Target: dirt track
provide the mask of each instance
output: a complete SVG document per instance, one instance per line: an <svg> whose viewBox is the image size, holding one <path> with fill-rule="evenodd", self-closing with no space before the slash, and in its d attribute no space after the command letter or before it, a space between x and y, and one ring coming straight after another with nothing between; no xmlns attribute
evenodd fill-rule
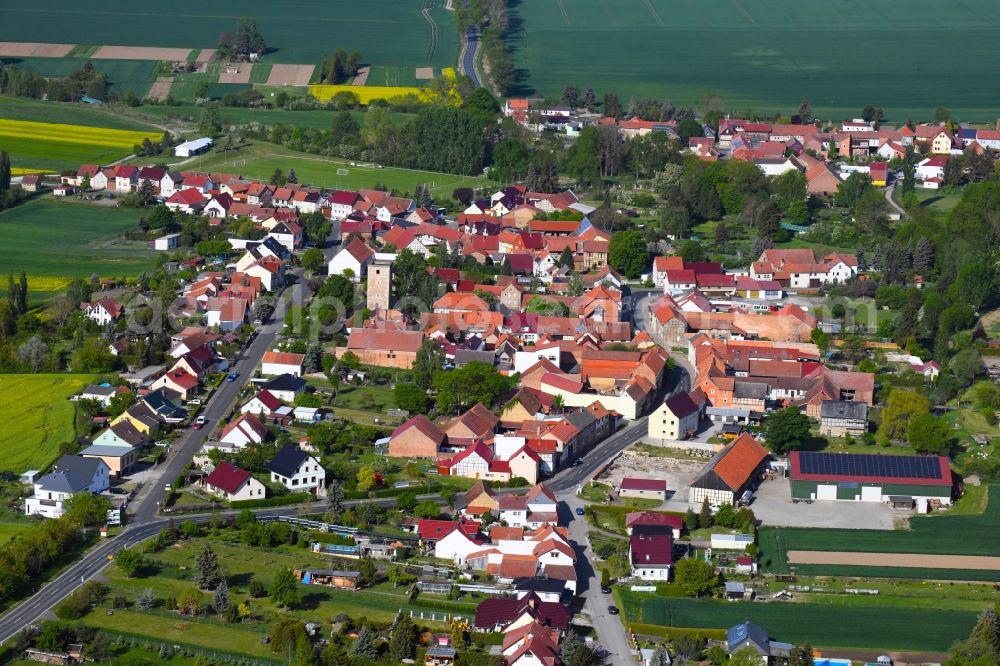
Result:
<svg viewBox="0 0 1000 666"><path fill-rule="evenodd" d="M816 564L873 566L942 569L993 570L1000 570L1000 557L992 556L941 555L822 551L805 551L791 550L787 553L789 564Z"/></svg>

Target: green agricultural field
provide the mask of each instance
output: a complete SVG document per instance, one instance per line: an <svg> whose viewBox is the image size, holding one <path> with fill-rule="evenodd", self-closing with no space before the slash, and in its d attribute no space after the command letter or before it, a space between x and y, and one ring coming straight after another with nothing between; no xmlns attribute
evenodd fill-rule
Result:
<svg viewBox="0 0 1000 666"><path fill-rule="evenodd" d="M813 111L831 117L856 116L867 103L883 107L891 121L902 123L909 117L929 120L935 107L944 105L965 119L993 120L1000 100L1000 89L984 87L981 82L994 78L995 35L1000 25L1000 15L988 0L964 0L956 4L922 0L835 0L822 6L790 0L709 0L693 3L682 0L541 0L517 3L512 22L514 59L521 77L514 94L538 93L559 97L565 86L592 87L597 93L616 92L626 104L630 97L668 99L679 105L694 105L711 96L721 98L726 108L740 114L748 109L760 114L794 113L804 96L810 100ZM929 45L949 54L949 58L927 58Z"/></svg>
<svg viewBox="0 0 1000 666"><path fill-rule="evenodd" d="M443 9L446 0L432 0L438 9L431 10L432 26L421 12L421 3L411 0L370 0L363 2L344 0L306 0L295 5L291 12L288 4L257 0L230 6L213 6L212 11L206 12L204 3L197 0L181 0L166 7L143 3L122 7L84 5L74 0L55 0L42 6L0 6L0 41L26 41L168 47L213 48L222 32L233 32L239 17L252 17L259 23L269 48L264 60L272 62L314 64L337 48L361 50L365 61L373 64L403 66L454 66L458 53L458 41L450 14Z"/></svg>
<svg viewBox="0 0 1000 666"><path fill-rule="evenodd" d="M155 61L94 59L91 61L97 70L107 75L110 84L110 90L123 96L130 91L140 98L145 97L149 91L157 64ZM70 57L62 58L20 57L0 59L5 64L14 64L47 77L64 77L82 68L87 59ZM0 26L4 26L5 16L9 8L0 8ZM24 40L28 38L7 35L4 39L10 41ZM0 27L0 32L8 34L6 30Z"/></svg>
<svg viewBox="0 0 1000 666"><path fill-rule="evenodd" d="M482 178L390 167L378 168L371 166L352 166L347 160L327 158L293 151L277 145L257 141L251 147L225 152L215 152L201 156L186 164L186 168L201 171L214 171L237 172L245 177L268 180L277 168L286 174L294 167L299 183L306 183L326 189L347 189L370 188L379 183L402 192L413 192L417 184L427 184L436 196L449 197L455 188L463 186L476 188L487 187L489 182Z"/></svg>
<svg viewBox="0 0 1000 666"><path fill-rule="evenodd" d="M73 442L76 437L74 425L75 405L67 400L93 380L90 375L0 375L0 423L5 424L0 430L0 470L21 473L30 469L44 469L58 457L60 444Z"/></svg>
<svg viewBox="0 0 1000 666"><path fill-rule="evenodd" d="M764 527L759 532L760 554L767 570L777 573L789 572L787 552L793 550L945 554L994 556L996 552L996 536L1000 523L1000 493L991 490L986 510L978 514L915 516L910 519L910 529L890 531L807 528ZM898 576L903 569L890 567L864 568L872 575ZM828 569L834 576L841 567L829 567L821 565L809 565L807 569L798 565L795 570L816 574ZM998 577L998 572L971 572L967 579L992 580ZM911 570L911 577L918 578L925 574L925 570ZM887 564L891 565L891 557L887 557ZM952 574L941 578L955 578Z"/></svg>
<svg viewBox="0 0 1000 666"><path fill-rule="evenodd" d="M0 119L77 125L113 129L144 131L158 131L145 123L118 115L101 107L83 104L49 102L19 98L0 97Z"/></svg>
<svg viewBox="0 0 1000 666"><path fill-rule="evenodd" d="M0 266L16 272L23 270L27 273L30 299L37 301L62 292L73 278L89 279L93 274L103 277L135 276L154 267L156 254L145 243L117 240L116 234L135 225L140 214L137 210L98 206L75 201L59 201L49 197L43 197L0 213L0 225L4 230L5 241L0 247Z"/></svg>
<svg viewBox="0 0 1000 666"><path fill-rule="evenodd" d="M826 648L841 647L850 648L893 649L945 652L956 639L967 635L976 621L978 612L884 605L835 605L815 603L767 603L715 601L659 597L642 598L638 617L628 617L646 624L691 628L725 628L748 619L770 630L775 639L800 644L808 641L815 647ZM627 616L637 610L626 606Z"/></svg>

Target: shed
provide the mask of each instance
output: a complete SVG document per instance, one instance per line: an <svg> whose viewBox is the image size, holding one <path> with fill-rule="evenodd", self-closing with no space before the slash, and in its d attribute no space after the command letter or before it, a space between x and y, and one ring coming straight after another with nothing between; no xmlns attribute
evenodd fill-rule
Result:
<svg viewBox="0 0 1000 666"><path fill-rule="evenodd" d="M198 155L208 151L214 144L212 138L204 137L184 142L175 147L175 156L182 157L189 157Z"/></svg>

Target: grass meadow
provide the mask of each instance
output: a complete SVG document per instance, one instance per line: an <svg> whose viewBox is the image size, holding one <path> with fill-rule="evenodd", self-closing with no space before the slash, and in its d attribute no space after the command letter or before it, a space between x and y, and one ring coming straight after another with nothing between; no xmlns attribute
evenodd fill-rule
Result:
<svg viewBox="0 0 1000 666"><path fill-rule="evenodd" d="M0 470L21 473L30 469L44 469L57 458L61 444L74 441L76 437L74 425L75 405L67 400L93 380L90 375L0 375L0 423L4 424L0 431Z"/></svg>
<svg viewBox="0 0 1000 666"><path fill-rule="evenodd" d="M286 174L294 167L299 182L330 189L347 189L370 188L378 182L402 192L413 192L417 183L429 185L435 196L450 197L453 190L461 186L477 188L488 186L488 181L482 178L390 167L383 168L357 163L353 166L348 160L330 158L293 151L278 145L261 142L256 142L250 146L236 150L209 153L185 164L185 168L200 171L213 171L236 172L245 177L268 180L278 167Z"/></svg>
<svg viewBox="0 0 1000 666"><path fill-rule="evenodd" d="M208 13L200 0L178 0L169 6L141 3L121 7L88 5L72 0L53 0L43 6L14 5L0 6L0 41L26 41L168 47L213 48L223 31L234 32L239 17L253 17L258 23L269 47L264 61L282 63L315 64L338 48L360 50L366 63L394 66L453 66L458 56L458 39L449 13L444 10L444 0L435 0L431 15L434 27L421 15L421 3L396 0L369 0L363 3L344 0L303 0L290 9L289 4L257 0L230 6L216 6Z"/></svg>
<svg viewBox="0 0 1000 666"><path fill-rule="evenodd" d="M1000 15L987 0L965 0L947 5L929 0L836 0L823 6L791 0L708 0L696 4L679 0L578 0L515 2L511 43L520 80L513 94L539 93L559 97L565 86L592 87L600 98L606 92L616 92L625 104L631 97L669 99L679 105L692 105L712 96L720 98L728 111L793 114L804 97L810 100L814 113L835 118L856 116L867 103L885 108L888 120L901 124L909 117L929 120L935 107L946 106L964 120L994 120L1000 99L1000 89L981 85L992 77L996 51L994 35L1000 26ZM927 57L929 45L948 53L950 58Z"/></svg>
<svg viewBox="0 0 1000 666"><path fill-rule="evenodd" d="M219 107L220 117L224 122L234 124L247 124L256 123L269 126L280 124L326 130L331 128L334 112L326 110L307 110L265 109L230 107ZM140 118L147 117L154 122L162 122L175 119L187 122L197 123L203 110L193 105L164 106L158 105L147 105L136 110ZM392 118L397 124L413 118L415 114L401 113L391 113ZM351 112L356 122L363 125L365 111ZM4 107L0 104L0 116Z"/></svg>
<svg viewBox="0 0 1000 666"><path fill-rule="evenodd" d="M147 137L156 141L162 134L155 131L145 131L103 128L83 125L0 119L0 143L10 155L12 166L19 168L35 168L51 170L76 169L80 164L89 163L106 164L131 153L134 146Z"/></svg>
<svg viewBox="0 0 1000 666"><path fill-rule="evenodd" d="M64 124L122 130L145 131L155 131L148 124L122 116L98 106L82 104L50 102L20 98L0 97L0 119Z"/></svg>
<svg viewBox="0 0 1000 666"><path fill-rule="evenodd" d="M130 91L140 98L145 97L149 92L157 65L157 61L141 60L91 59L95 69L107 75L110 85L110 90L123 96ZM38 73L46 77L64 77L82 68L87 58L68 57L62 58L28 57L6 57L1 59L4 64L13 64ZM8 7L0 7L0 33L4 34L3 41L21 41L28 40L27 36L11 35L5 27L7 15L12 9ZM61 21L55 22L38 19L48 23L53 23L64 29L72 26ZM118 25L115 21L110 25Z"/></svg>
<svg viewBox="0 0 1000 666"><path fill-rule="evenodd" d="M140 213L133 209L98 206L73 200L61 201L45 196L0 213L0 225L4 230L5 243L0 244L0 266L18 273L23 270L27 273L30 299L37 302L62 292L73 278L89 279L93 274L103 277L135 276L154 267L156 253L144 243L119 241L115 238L119 232L136 224Z"/></svg>

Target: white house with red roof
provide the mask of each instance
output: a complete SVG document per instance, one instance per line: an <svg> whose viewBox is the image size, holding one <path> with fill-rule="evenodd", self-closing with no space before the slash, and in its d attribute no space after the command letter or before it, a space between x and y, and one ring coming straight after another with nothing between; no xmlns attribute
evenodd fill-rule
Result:
<svg viewBox="0 0 1000 666"><path fill-rule="evenodd" d="M434 557L451 561L460 566L465 564L468 556L477 551L482 550L484 542L477 532L471 532L464 528L462 524L456 523L444 534L434 541Z"/></svg>
<svg viewBox="0 0 1000 666"><path fill-rule="evenodd" d="M240 448L263 443L267 437L268 431L263 422L253 413L243 413L223 428L219 441Z"/></svg>
<svg viewBox="0 0 1000 666"><path fill-rule="evenodd" d="M330 260L328 264L328 275L343 275L346 270L350 270L352 274L351 279L355 282L359 282L366 276L368 267L372 263L375 253L366 243L359 238L353 238L351 242L341 248Z"/></svg>
<svg viewBox="0 0 1000 666"><path fill-rule="evenodd" d="M252 398L243 405L239 411L243 414L252 414L266 417L271 415L283 406L283 402L276 396L268 390L261 390Z"/></svg>
<svg viewBox="0 0 1000 666"><path fill-rule="evenodd" d="M191 188L187 188L176 192L168 198L165 205L172 211L193 214L199 212L204 208L208 201L197 189Z"/></svg>
<svg viewBox="0 0 1000 666"><path fill-rule="evenodd" d="M349 216L354 210L356 204L362 200L360 195L355 191L336 190L327 197L327 202L329 206L331 218L337 219Z"/></svg>
<svg viewBox="0 0 1000 666"><path fill-rule="evenodd" d="M193 375L183 368L175 367L167 372L151 384L150 388L154 390L162 388L167 389L177 395L181 401L187 401L197 393L199 383L197 376Z"/></svg>
<svg viewBox="0 0 1000 666"><path fill-rule="evenodd" d="M642 580L653 581L666 581L670 579L671 572L673 565L673 538L671 534L662 533L632 532L629 543L629 560L632 571L632 575Z"/></svg>
<svg viewBox="0 0 1000 666"><path fill-rule="evenodd" d="M302 367L305 357L303 354L299 354L275 351L266 351L262 359L261 368L261 375L270 376L289 374L299 378L302 374Z"/></svg>
<svg viewBox="0 0 1000 666"><path fill-rule="evenodd" d="M448 475L455 476L463 476L468 478L497 481L508 481L511 477L511 470L509 465L506 461L498 460L489 446L480 441L463 450L450 459L441 459L438 463L439 470Z"/></svg>
<svg viewBox="0 0 1000 666"><path fill-rule="evenodd" d="M116 321L122 316L124 309L122 305L116 299L110 298L106 298L87 304L82 304L81 307L85 316L103 326Z"/></svg>
<svg viewBox="0 0 1000 666"><path fill-rule="evenodd" d="M939 179L943 180L944 170L948 160L948 155L935 155L924 159L918 163L915 169L915 178L922 181L926 181L934 179Z"/></svg>
<svg viewBox="0 0 1000 666"><path fill-rule="evenodd" d="M619 497L626 497L650 499L654 499L662 501L666 500L667 484L666 480L656 479L632 477L624 477L619 486Z"/></svg>
<svg viewBox="0 0 1000 666"><path fill-rule="evenodd" d="M219 463L209 475L204 479L203 484L206 491L230 501L238 501L265 498L266 489L262 482L253 477L248 471L235 466L228 462L223 461Z"/></svg>

